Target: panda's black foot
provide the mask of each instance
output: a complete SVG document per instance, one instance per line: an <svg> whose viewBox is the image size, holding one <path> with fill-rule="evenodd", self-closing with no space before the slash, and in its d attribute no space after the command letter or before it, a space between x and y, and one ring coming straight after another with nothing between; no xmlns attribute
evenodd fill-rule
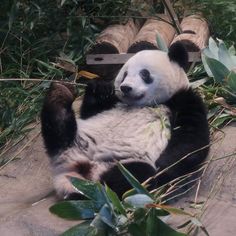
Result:
<svg viewBox="0 0 236 236"><path fill-rule="evenodd" d="M42 134L47 151L50 156L56 155L59 151L70 147L74 140L77 130L75 115L72 109L72 104L75 98L75 90L71 85L67 85L59 83L52 83L48 93L44 101L43 107L41 113L41 120Z"/></svg>

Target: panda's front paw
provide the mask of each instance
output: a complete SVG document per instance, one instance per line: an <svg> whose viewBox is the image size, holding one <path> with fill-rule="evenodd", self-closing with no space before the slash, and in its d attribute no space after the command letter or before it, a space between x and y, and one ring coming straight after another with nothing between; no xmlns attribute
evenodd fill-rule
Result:
<svg viewBox="0 0 236 236"><path fill-rule="evenodd" d="M65 106L63 107L71 106L76 96L76 91L74 86L70 84L64 83L57 83L53 82L51 85L45 100L46 103L53 107L58 107Z"/></svg>
<svg viewBox="0 0 236 236"><path fill-rule="evenodd" d="M98 99L106 99L114 95L115 89L114 91L114 87L112 83L97 79L96 81L91 81L93 82L88 83L86 91L86 95L91 95Z"/></svg>

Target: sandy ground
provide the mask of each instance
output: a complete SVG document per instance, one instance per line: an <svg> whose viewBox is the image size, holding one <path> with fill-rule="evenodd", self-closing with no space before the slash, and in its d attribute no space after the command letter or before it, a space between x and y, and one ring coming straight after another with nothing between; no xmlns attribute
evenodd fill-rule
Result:
<svg viewBox="0 0 236 236"><path fill-rule="evenodd" d="M8 153L9 157L13 157L17 154L17 160L11 162L0 171L0 236L54 236L58 235L73 225L77 224L77 222L63 220L51 214L48 209L56 200L54 195L48 160L43 147L42 140L37 127L28 140L24 140L13 153ZM197 199L204 202L201 220L206 227L211 236L232 236L236 234L236 155L212 162L202 179ZM236 152L236 125L235 123L223 129L223 133L219 133L219 135L224 137L212 146L209 158L219 158L231 153ZM194 190L180 201L175 204L188 209L189 207L189 200L194 200L196 190ZM22 150L25 145L27 147ZM204 235L200 233L197 235Z"/></svg>

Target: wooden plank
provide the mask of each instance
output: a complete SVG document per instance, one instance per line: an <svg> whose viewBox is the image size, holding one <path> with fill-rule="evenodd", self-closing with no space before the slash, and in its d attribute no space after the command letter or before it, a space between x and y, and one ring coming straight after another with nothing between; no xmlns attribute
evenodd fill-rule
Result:
<svg viewBox="0 0 236 236"><path fill-rule="evenodd" d="M88 54L86 57L86 63L89 65L94 65L111 64L123 64L131 57L136 54L131 53L127 54L125 53L121 53L123 54Z"/></svg>
<svg viewBox="0 0 236 236"><path fill-rule="evenodd" d="M200 62L201 60L201 52L188 52L188 54L189 60L187 61L192 62Z"/></svg>
<svg viewBox="0 0 236 236"><path fill-rule="evenodd" d="M130 53L126 53L128 54L123 53L125 54L88 54L86 57L86 61L87 65L100 65L117 64L123 64L130 58L136 54ZM189 62L197 62L201 61L200 54L200 52L189 52Z"/></svg>

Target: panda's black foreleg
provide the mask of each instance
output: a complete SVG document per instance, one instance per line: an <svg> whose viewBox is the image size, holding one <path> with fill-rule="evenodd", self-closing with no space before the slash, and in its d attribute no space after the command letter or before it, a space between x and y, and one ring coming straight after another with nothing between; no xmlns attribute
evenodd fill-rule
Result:
<svg viewBox="0 0 236 236"><path fill-rule="evenodd" d="M86 119L91 117L105 110L111 109L116 103L117 103L118 99L115 94L115 91L114 86L112 82L107 82L103 80L95 79L97 80L90 81L87 85L85 92L84 98L82 103L80 111L80 115L81 119Z"/></svg>
<svg viewBox="0 0 236 236"><path fill-rule="evenodd" d="M172 97L166 104L170 109L172 114L172 131L171 138L166 148L155 163L159 171L169 168L157 178L158 185L162 185L165 184L174 179L191 172L195 171L205 159L207 156L209 148L209 131L205 107L200 96L193 92L192 89L185 91L181 91Z"/></svg>
<svg viewBox="0 0 236 236"><path fill-rule="evenodd" d="M75 89L71 86L66 86L62 84L58 83L52 83L52 84L44 101L43 107L41 113L41 124L42 134L44 141L45 146L49 156L53 156L57 154L61 150L65 149L71 146L74 140L77 131L77 127L76 122L74 111L72 109L72 104L75 98Z"/></svg>

